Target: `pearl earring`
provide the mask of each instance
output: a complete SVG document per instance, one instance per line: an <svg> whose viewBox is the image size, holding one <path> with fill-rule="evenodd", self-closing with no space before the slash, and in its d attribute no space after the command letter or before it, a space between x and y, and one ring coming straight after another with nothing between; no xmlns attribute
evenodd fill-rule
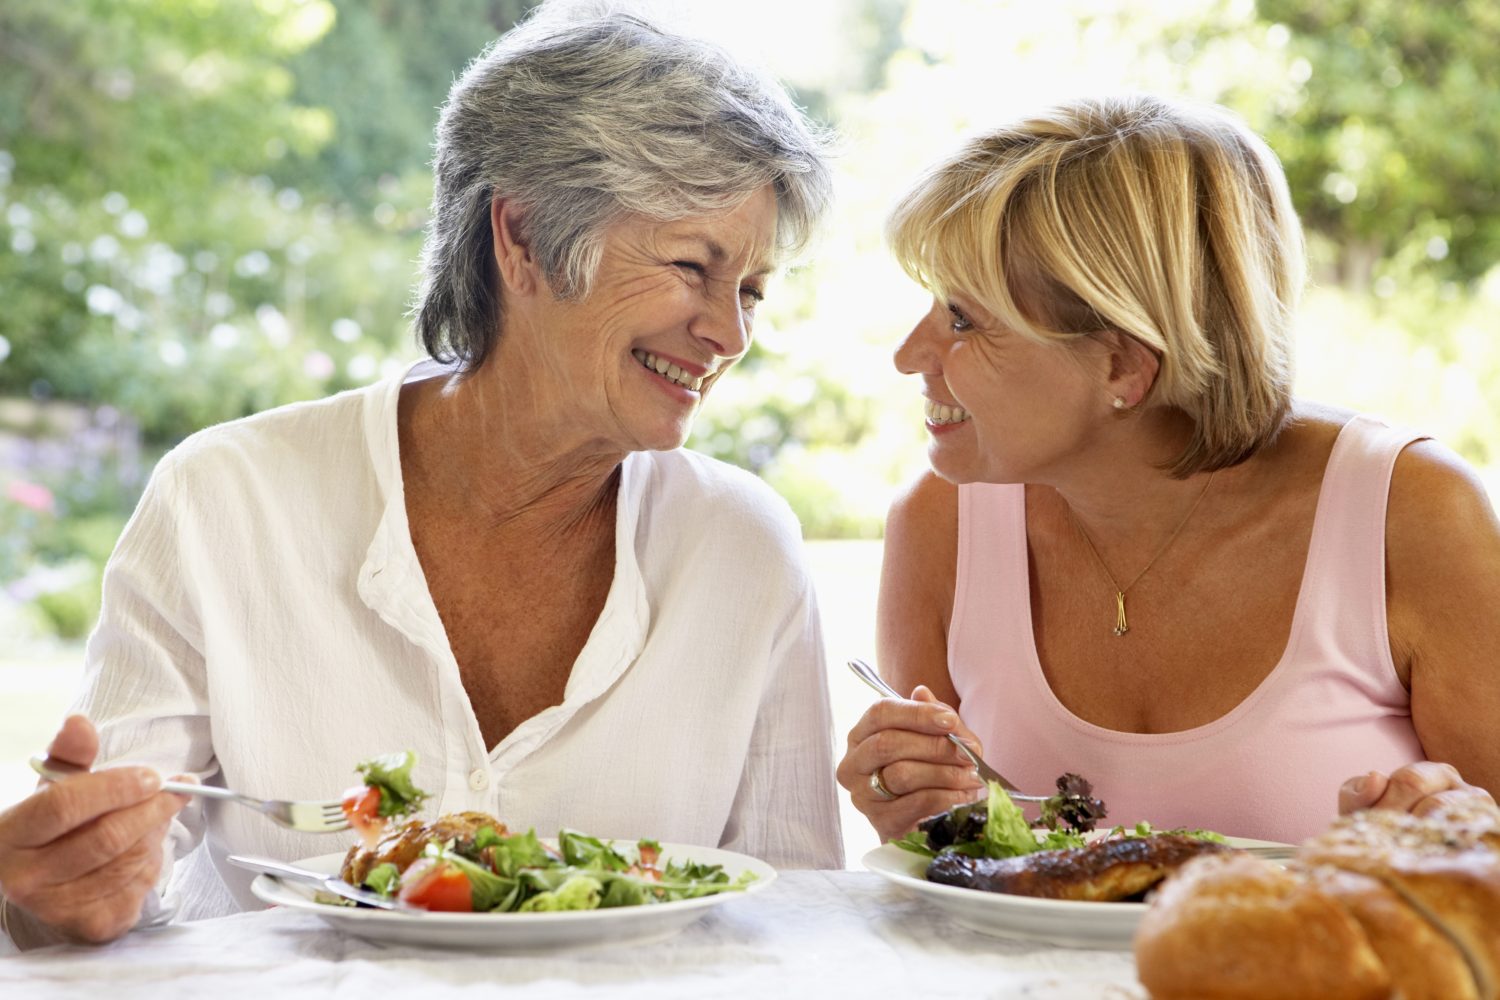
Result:
<svg viewBox="0 0 1500 1000"><path fill-rule="evenodd" d="M1121 397L1115 396L1112 404L1115 409L1124 409L1126 405L1125 400Z"/></svg>

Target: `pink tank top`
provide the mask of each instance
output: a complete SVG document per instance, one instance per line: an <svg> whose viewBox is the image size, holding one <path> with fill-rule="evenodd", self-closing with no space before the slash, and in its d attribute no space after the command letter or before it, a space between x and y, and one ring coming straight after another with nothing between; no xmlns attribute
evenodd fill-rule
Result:
<svg viewBox="0 0 1500 1000"><path fill-rule="evenodd" d="M1024 789L1051 790L1062 772L1076 772L1092 781L1114 824L1147 820L1157 827L1202 827L1228 835L1295 842L1321 831L1337 814L1337 788L1350 777L1426 759L1412 724L1408 694L1395 673L1388 640L1384 580L1385 513L1391 472L1399 451L1422 436L1361 416L1348 421L1336 439L1320 489L1310 546L1286 647L1278 664L1256 689L1227 715L1195 729L1161 734L1136 734L1100 728L1075 716L1056 699L1042 672L1031 625L1023 486L982 484L960 487L957 577L947 659L965 720L983 742L987 758Z"/></svg>

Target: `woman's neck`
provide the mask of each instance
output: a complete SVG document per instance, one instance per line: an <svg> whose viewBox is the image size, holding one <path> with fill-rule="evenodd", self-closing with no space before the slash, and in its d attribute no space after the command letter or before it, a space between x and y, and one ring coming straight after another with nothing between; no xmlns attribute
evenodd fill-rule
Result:
<svg viewBox="0 0 1500 1000"><path fill-rule="evenodd" d="M403 387L399 421L402 470L409 497L416 488L463 520L488 529L516 529L544 538L569 532L612 515L619 471L625 453L580 436L564 442L555 434L556 421L538 420L539 409L521 392L510 392L492 372L482 370L467 378L439 377Z"/></svg>
<svg viewBox="0 0 1500 1000"><path fill-rule="evenodd" d="M1187 417L1174 409L1158 408L1130 416L1115 427L1091 448L1086 460L1056 474L1046 484L1109 561L1111 553L1119 565L1135 563L1181 525L1184 516L1202 497L1210 473L1196 473L1182 480L1171 475L1166 468L1186 444L1192 429ZM1234 470L1223 470L1215 476L1214 491L1221 492L1226 478L1234 478ZM1205 512L1200 505L1193 516L1202 517Z"/></svg>

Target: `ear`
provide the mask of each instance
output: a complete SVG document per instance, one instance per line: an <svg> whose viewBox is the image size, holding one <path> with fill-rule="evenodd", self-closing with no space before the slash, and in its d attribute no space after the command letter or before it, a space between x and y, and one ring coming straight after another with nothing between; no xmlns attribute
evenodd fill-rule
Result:
<svg viewBox="0 0 1500 1000"><path fill-rule="evenodd" d="M514 203L501 196L496 196L491 200L490 211L493 255L507 295L525 296L533 293L543 284L540 271L522 234L522 216Z"/></svg>
<svg viewBox="0 0 1500 1000"><path fill-rule="evenodd" d="M1122 400L1121 409L1133 409L1143 401L1154 385L1160 369L1160 358L1157 352L1137 338L1116 330L1107 330L1098 336L1108 346L1109 356L1108 390L1114 399Z"/></svg>

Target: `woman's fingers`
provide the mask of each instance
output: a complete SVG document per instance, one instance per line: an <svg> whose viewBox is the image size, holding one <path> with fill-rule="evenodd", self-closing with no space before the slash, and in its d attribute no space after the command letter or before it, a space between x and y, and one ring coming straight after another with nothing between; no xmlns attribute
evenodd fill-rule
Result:
<svg viewBox="0 0 1500 1000"><path fill-rule="evenodd" d="M1389 776L1377 771L1347 781L1339 790L1339 810L1341 815L1368 808L1387 809L1424 815L1443 806L1477 800L1494 801L1488 792L1465 782L1455 767L1441 762L1425 761L1406 765L1392 772Z"/></svg>
<svg viewBox="0 0 1500 1000"><path fill-rule="evenodd" d="M41 923L86 942L111 940L132 927L162 868L163 842L172 819L187 801L187 797L161 792L161 777L149 768L131 766L106 769L43 784L29 797L0 813L0 889L10 903ZM92 767L98 752L97 732L85 717L69 717L48 749L52 758Z"/></svg>
<svg viewBox="0 0 1500 1000"><path fill-rule="evenodd" d="M48 756L84 767L91 767L96 759L99 746L97 732L91 722L83 715L70 715L65 721L48 748Z"/></svg>
<svg viewBox="0 0 1500 1000"><path fill-rule="evenodd" d="M1446 790L1466 787L1458 771L1449 764L1425 761L1403 766L1392 772L1383 793L1376 798L1371 807L1411 812L1424 798Z"/></svg>
<svg viewBox="0 0 1500 1000"><path fill-rule="evenodd" d="M143 767L122 767L102 770L56 782L46 783L31 795L0 815L0 853L9 847L32 848L47 844L107 814L143 803L159 794L161 780L154 770ZM169 801L180 802L177 796L164 796Z"/></svg>
<svg viewBox="0 0 1500 1000"><path fill-rule="evenodd" d="M900 729L883 729L877 731L861 742L850 746L842 766L847 764L851 780L871 774L878 768L890 767L899 761L912 761L922 764L942 766L972 766L961 750L944 737L924 734ZM849 783L845 781L845 787L852 787Z"/></svg>
<svg viewBox="0 0 1500 1000"><path fill-rule="evenodd" d="M69 936L94 943L111 940L133 927L147 894L153 891L162 868L164 843L172 816L181 806L181 797L162 793L144 803L105 816L61 840L36 849L11 849L0 856L5 868L0 877L7 899L35 920Z"/></svg>
<svg viewBox="0 0 1500 1000"><path fill-rule="evenodd" d="M918 686L910 699L884 699L872 705L849 733L847 750L837 769L838 782L849 791L855 807L867 816L883 839L898 837L912 830L921 819L982 797L984 787L967 756L947 738L951 733L980 753L980 742L952 708L942 702L925 686ZM872 776L878 773L883 787L895 797L889 799L873 785Z"/></svg>
<svg viewBox="0 0 1500 1000"><path fill-rule="evenodd" d="M904 795L924 789L942 789L974 793L977 798L984 788L984 783L978 777L972 765L936 765L904 760L881 766L881 777L886 788L898 796Z"/></svg>
<svg viewBox="0 0 1500 1000"><path fill-rule="evenodd" d="M146 844L182 807L182 797L161 793L133 806L109 812L34 852L35 877L48 883L59 884L86 877L119 863L120 859Z"/></svg>
<svg viewBox="0 0 1500 1000"><path fill-rule="evenodd" d="M1389 779L1383 772L1372 771L1367 774L1348 779L1340 788L1338 794L1338 810L1340 815L1346 815L1367 808L1371 808L1384 792Z"/></svg>

